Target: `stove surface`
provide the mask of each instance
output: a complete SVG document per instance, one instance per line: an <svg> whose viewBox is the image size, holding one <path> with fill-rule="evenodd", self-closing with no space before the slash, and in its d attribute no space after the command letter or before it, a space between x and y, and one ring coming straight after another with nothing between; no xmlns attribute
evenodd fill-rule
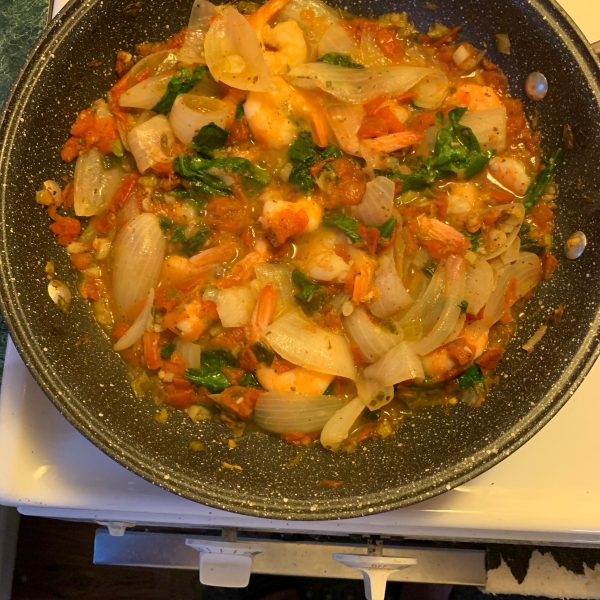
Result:
<svg viewBox="0 0 600 600"><path fill-rule="evenodd" d="M148 483L110 459L78 433L59 413L33 380L11 342L9 341L0 399L0 504L17 506L23 514L106 521L124 521L186 527L219 526L338 534L363 533L429 538L534 541L539 543L600 544L600 437L597 433L600 409L596 394L600 386L600 363L596 364L582 385L556 417L536 436L504 461L469 483L430 500L395 511L356 519L322 522L273 521L228 513L186 500ZM591 5L585 0L562 0L561 4L579 24L590 41L600 40L600 3ZM65 3L58 0L54 10Z"/></svg>

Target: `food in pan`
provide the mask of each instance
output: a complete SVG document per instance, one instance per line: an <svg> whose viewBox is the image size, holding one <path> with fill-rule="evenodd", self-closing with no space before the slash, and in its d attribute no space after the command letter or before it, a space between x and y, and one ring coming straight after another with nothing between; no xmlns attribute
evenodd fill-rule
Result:
<svg viewBox="0 0 600 600"><path fill-rule="evenodd" d="M79 294L89 300L94 316L126 363L136 396L154 398L158 421L166 421L173 410L184 410L195 421L219 419L237 436L250 427L275 434L291 444L306 445L316 440L329 450L353 451L362 441L392 436L404 419L423 406L479 405L497 380L496 369L517 326L518 315L540 281L550 278L557 263L551 252L556 189L553 179L561 154L541 155L539 133L529 126L521 101L509 95L506 77L484 52L460 38L460 30L435 23L421 34L402 12L369 19L344 13L317 0L270 0L259 8L251 2L217 7L206 0L195 0L188 27L165 42L139 44L134 53L118 52L116 69L119 79L107 94L78 115L60 156L75 165L74 178L62 191L56 182L46 181L36 200L47 207L53 234L70 255ZM50 293L61 309L68 310L72 294L48 266Z"/></svg>

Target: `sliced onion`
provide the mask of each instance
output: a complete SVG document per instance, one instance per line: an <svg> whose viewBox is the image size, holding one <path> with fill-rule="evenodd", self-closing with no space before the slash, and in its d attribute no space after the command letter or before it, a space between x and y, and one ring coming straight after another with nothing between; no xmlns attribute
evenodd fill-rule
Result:
<svg viewBox="0 0 600 600"><path fill-rule="evenodd" d="M344 377L354 380L356 376L356 366L348 343L344 336L316 326L306 318L300 309L293 309L272 323L264 333L263 338L270 344L274 351L278 353L285 359L293 363L318 372Z"/></svg>
<svg viewBox="0 0 600 600"><path fill-rule="evenodd" d="M430 73L431 69L426 68L401 66L375 67L363 69L350 69L323 63L307 63L296 67L290 71L287 77L292 84L305 89L313 89L317 87L341 100L353 103L363 103L383 94L405 93Z"/></svg>
<svg viewBox="0 0 600 600"><path fill-rule="evenodd" d="M490 150L494 149L500 152L504 151L506 147L506 108L504 105L494 108L474 111L468 110L459 122L472 130L483 150Z"/></svg>
<svg viewBox="0 0 600 600"><path fill-rule="evenodd" d="M138 216L127 224L118 234L114 242L112 283L114 300L117 314L121 318L126 315L127 311L148 294L150 289L155 287L158 281L165 251L166 243L164 235L159 225L158 218L153 214L145 213Z"/></svg>
<svg viewBox="0 0 600 600"><path fill-rule="evenodd" d="M450 256L446 262L446 286L445 303L439 318L431 331L421 340L415 344L415 351L420 355L425 355L442 345L453 329L461 314L461 310L460 305L464 299L465 287L465 259L461 256Z"/></svg>
<svg viewBox="0 0 600 600"><path fill-rule="evenodd" d="M216 15L216 9L214 5L207 0L195 0L191 12L186 31L185 40L179 54L180 61L189 64L205 64L204 49L205 38L210 26L211 18Z"/></svg>
<svg viewBox="0 0 600 600"><path fill-rule="evenodd" d="M374 225L379 226L386 222L391 216L394 203L395 189L395 185L393 181L387 177L379 176L367 183L365 193L360 204L353 209L353 216L361 221L366 225Z"/></svg>
<svg viewBox="0 0 600 600"><path fill-rule="evenodd" d="M312 28L314 22L319 22L323 27L323 32L339 20L340 16L333 8L320 0L290 0L282 9L278 14L280 20L294 19L302 28ZM305 19L308 14L312 17L310 22Z"/></svg>
<svg viewBox="0 0 600 600"><path fill-rule="evenodd" d="M199 344L179 339L177 339L175 343L176 349L179 354L184 361L187 368L200 368L201 362L201 348Z"/></svg>
<svg viewBox="0 0 600 600"><path fill-rule="evenodd" d="M201 128L212 122L224 129L232 111L232 107L218 99L189 93L177 96L169 116L169 122L177 138L185 144L189 144Z"/></svg>
<svg viewBox="0 0 600 600"><path fill-rule="evenodd" d="M504 264L508 264L513 262L517 260L519 256L520 252L521 242L521 238L517 235L513 241L500 256L501 259Z"/></svg>
<svg viewBox="0 0 600 600"><path fill-rule="evenodd" d="M119 99L119 105L125 107L129 107L150 110L159 102L167 90L168 84L173 76L173 72L166 72L146 79L124 92Z"/></svg>
<svg viewBox="0 0 600 600"><path fill-rule="evenodd" d="M495 286L495 279L493 270L487 261L481 258L477 258L473 264L466 263L466 274L464 300L468 303L467 310L469 314L476 315L486 304Z"/></svg>
<svg viewBox="0 0 600 600"><path fill-rule="evenodd" d="M320 57L328 53L339 53L349 55L357 46L357 42L344 27L337 22L335 22L328 28L321 38L318 45L318 55Z"/></svg>
<svg viewBox="0 0 600 600"><path fill-rule="evenodd" d="M374 362L396 345L402 340L402 336L390 333L372 322L368 316L364 308L359 306L354 309L351 315L343 318L343 323L345 330L354 343L358 346L362 356L365 361L370 363Z"/></svg>
<svg viewBox="0 0 600 600"><path fill-rule="evenodd" d="M169 151L175 143L175 136L167 118L163 115L157 115L144 123L135 127L128 135L127 139L138 168L141 173L157 164L165 164L170 162Z"/></svg>
<svg viewBox="0 0 600 600"><path fill-rule="evenodd" d="M380 254L378 258L378 266L375 272L373 280L373 285L378 289L381 294L377 299L369 304L369 307L375 316L384 319L388 318L395 314L402 309L407 307L414 303L412 298L405 288L396 268L393 249Z"/></svg>
<svg viewBox="0 0 600 600"><path fill-rule="evenodd" d="M434 152L436 144L438 134L440 130L440 125L435 124L425 130L424 135L425 136L423 140L415 149L418 155L427 158Z"/></svg>
<svg viewBox="0 0 600 600"><path fill-rule="evenodd" d="M178 60L178 55L176 51L172 50L166 50L151 54L138 62L133 66L129 72L128 85L128 89L135 86L139 76L147 72L153 77L173 68L177 66Z"/></svg>
<svg viewBox="0 0 600 600"><path fill-rule="evenodd" d="M462 313L456 324L446 339L444 340L443 345L447 344L457 339L461 333L463 329L466 322L466 313Z"/></svg>
<svg viewBox="0 0 600 600"><path fill-rule="evenodd" d="M249 323L256 303L256 298L250 286L238 286L219 290L216 301L217 311L223 327L240 327Z"/></svg>
<svg viewBox="0 0 600 600"><path fill-rule="evenodd" d="M366 368L363 373L366 378L378 380L383 385L387 386L415 379L422 379L424 376L423 366L412 344L408 342L402 342L389 351L375 363Z"/></svg>
<svg viewBox="0 0 600 600"><path fill-rule="evenodd" d="M413 91L416 95L413 102L417 107L430 111L438 109L447 97L450 83L445 73L439 70L435 70L429 74L415 86Z"/></svg>
<svg viewBox="0 0 600 600"><path fill-rule="evenodd" d="M357 62L367 67L383 66L392 64L392 61L386 57L377 44L374 32L369 29L362 29L360 45L352 54L352 58Z"/></svg>
<svg viewBox="0 0 600 600"><path fill-rule="evenodd" d="M394 396L394 390L393 386L384 386L377 380L367 378L359 376L356 383L359 397L367 408L372 411L380 409L392 400Z"/></svg>
<svg viewBox="0 0 600 600"><path fill-rule="evenodd" d="M207 64L214 79L238 89L262 92L272 90L274 83L269 68L264 58L259 40L256 33L246 19L234 7L228 6L223 10L221 17L214 20L206 36L205 43L205 55Z"/></svg>
<svg viewBox="0 0 600 600"><path fill-rule="evenodd" d="M529 353L532 352L536 344L540 342L548 329L548 325L544 324L543 323L522 347L525 350Z"/></svg>
<svg viewBox="0 0 600 600"><path fill-rule="evenodd" d="M524 296L538 284L542 277L542 270L540 258L532 253L521 253L518 259L506 268L499 279L497 284L487 303L482 320L475 322L486 330L499 320L508 308L505 302L504 297L508 284L512 279L516 279L517 284L515 297L518 299Z"/></svg>
<svg viewBox="0 0 600 600"><path fill-rule="evenodd" d="M426 290L419 299L398 322L403 329L414 328L415 323L421 324L424 318L432 312L438 300L443 295L445 281L444 266L440 263L430 282Z"/></svg>
<svg viewBox="0 0 600 600"><path fill-rule="evenodd" d="M488 229L483 237L483 243L477 250L477 254L488 260L496 257L503 253L513 242L517 237L525 216L525 207L520 203L501 205L483 210L478 213L482 216L487 215L491 213L499 215L492 227Z"/></svg>
<svg viewBox="0 0 600 600"><path fill-rule="evenodd" d="M118 220L117 220L119 229L128 222L132 220L140 214L140 209L138 203L138 198L136 194L130 194L127 200L118 213Z"/></svg>
<svg viewBox="0 0 600 600"><path fill-rule="evenodd" d="M143 334L144 334L147 320L150 315L154 299L154 289L151 289L148 294L147 299L141 311L131 326L119 340L114 344L113 349L116 351L121 351L127 349L140 339Z"/></svg>
<svg viewBox="0 0 600 600"><path fill-rule="evenodd" d="M320 431L334 414L344 405L344 401L336 396L331 396L295 393L295 392L272 391L262 393L259 397L254 410L254 422L259 426L269 432L280 434L291 432L308 433Z"/></svg>
<svg viewBox="0 0 600 600"><path fill-rule="evenodd" d="M329 420L322 429L320 440L322 445L326 448L333 451L337 451L340 447L342 443L348 436L354 424L362 413L365 407L361 399L358 397L353 400L338 410Z"/></svg>
<svg viewBox="0 0 600 600"><path fill-rule="evenodd" d="M337 140L339 146L346 152L355 156L360 156L361 150L359 141L357 134L365 115L364 109L362 105L337 102L332 102L326 108L325 112L327 120Z"/></svg>
<svg viewBox="0 0 600 600"><path fill-rule="evenodd" d="M112 169L103 169L102 155L97 149L93 148L85 152L82 152L77 159L74 178L74 207L76 216L91 216L99 214L105 210L120 186L125 174L123 170L117 167Z"/></svg>
<svg viewBox="0 0 600 600"><path fill-rule="evenodd" d="M277 303L275 315L276 319L289 309L295 306L294 296L296 292L295 287L292 281L292 271L288 265L281 263L262 263L255 266L255 273L258 281L263 287L268 283L272 283L277 293Z"/></svg>

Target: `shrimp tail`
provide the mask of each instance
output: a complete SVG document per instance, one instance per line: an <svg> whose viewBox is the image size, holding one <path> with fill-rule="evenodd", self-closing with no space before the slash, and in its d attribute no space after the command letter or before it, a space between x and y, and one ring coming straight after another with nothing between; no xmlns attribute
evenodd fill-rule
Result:
<svg viewBox="0 0 600 600"><path fill-rule="evenodd" d="M270 19L274 17L279 11L285 7L289 0L268 0L265 4L260 7L257 11L252 14L247 16L247 20L254 30L258 33L262 32L263 27L268 23Z"/></svg>
<svg viewBox="0 0 600 600"><path fill-rule="evenodd" d="M274 318L277 301L277 292L272 282L265 285L261 291L256 305L254 309L250 324L250 329L248 337L251 342L259 342L262 333L269 325Z"/></svg>

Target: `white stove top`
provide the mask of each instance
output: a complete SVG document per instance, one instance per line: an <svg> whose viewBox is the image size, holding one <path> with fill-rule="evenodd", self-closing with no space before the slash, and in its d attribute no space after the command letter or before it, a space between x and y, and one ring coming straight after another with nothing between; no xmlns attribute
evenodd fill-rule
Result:
<svg viewBox="0 0 600 600"><path fill-rule="evenodd" d="M411 537L529 541L552 543L600 545L600 453L600 437L597 424L600 420L600 407L596 394L600 386L600 363L596 364L580 388L556 417L528 443L497 466L468 483L440 496L400 510L351 520L304 523L261 519L233 514L188 501L148 483L114 462L84 438L61 416L34 381L20 359L13 345L9 342L0 400L0 504L15 505L24 514L104 521L124 521L186 527L212 526L311 532L387 534ZM583 0L560 0L562 4L577 21L590 41L600 40L600 3Z"/></svg>

